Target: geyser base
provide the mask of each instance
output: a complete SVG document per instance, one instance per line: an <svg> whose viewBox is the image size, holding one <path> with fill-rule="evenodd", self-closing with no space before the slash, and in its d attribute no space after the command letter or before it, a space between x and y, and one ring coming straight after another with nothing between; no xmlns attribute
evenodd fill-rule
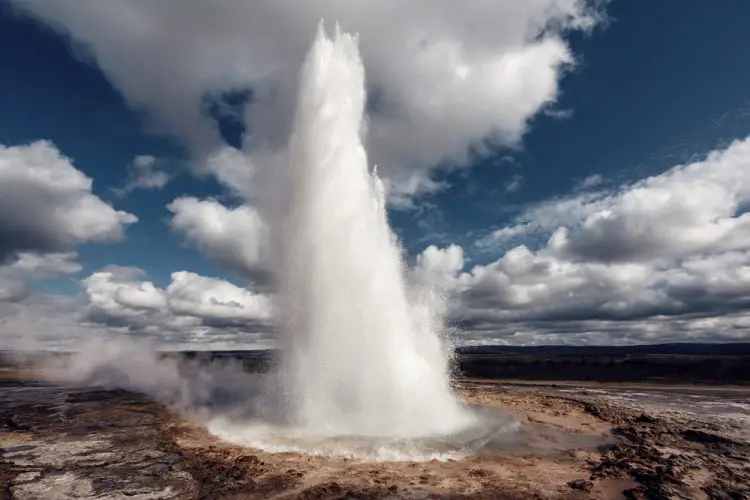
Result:
<svg viewBox="0 0 750 500"><path fill-rule="evenodd" d="M520 423L513 416L499 410L483 408L475 411L474 423L462 430L448 435L406 437L321 434L302 428L274 426L258 422L237 422L224 419L213 419L208 425L209 432L231 443L271 452L291 452L319 456L341 457L371 461L406 461L455 460L494 449L515 448L519 438Z"/></svg>

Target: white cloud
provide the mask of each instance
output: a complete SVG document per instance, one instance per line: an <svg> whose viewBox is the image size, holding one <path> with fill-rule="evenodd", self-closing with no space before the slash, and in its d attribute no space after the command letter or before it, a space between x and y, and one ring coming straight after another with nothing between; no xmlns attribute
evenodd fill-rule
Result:
<svg viewBox="0 0 750 500"><path fill-rule="evenodd" d="M138 189L150 190L161 189L171 180L171 175L158 163L160 163L154 156L148 155L137 155L128 167L128 178L125 185L121 188L112 190L117 196L124 197Z"/></svg>
<svg viewBox="0 0 750 500"><path fill-rule="evenodd" d="M237 338L247 340L248 335L256 335L257 339L268 333L272 305L269 297L236 286L228 282L183 271L173 273L170 285L164 289L158 288L151 282L143 280L145 273L139 269L112 266L89 276L82 281L86 303L83 312L85 321L106 325L111 328L153 336L159 339L184 342L236 334Z"/></svg>
<svg viewBox="0 0 750 500"><path fill-rule="evenodd" d="M586 177L579 182L578 183L575 188L577 190L584 190L593 188L602 184L604 180L603 176L599 174L593 174Z"/></svg>
<svg viewBox="0 0 750 500"><path fill-rule="evenodd" d="M687 340L747 340L750 322L750 244L747 208L750 202L750 137L708 154L704 160L675 167L659 175L623 186L614 192L582 193L537 205L522 213L512 225L502 228L480 243L486 248L512 244L497 261L461 272L460 261L446 258L459 252L428 248L417 263L432 262L428 267L443 269L443 281L454 296L449 316L466 331L463 341L497 341L515 343L611 343L624 343ZM547 243L535 251L522 244L513 246L512 241L547 237Z"/></svg>
<svg viewBox="0 0 750 500"><path fill-rule="evenodd" d="M53 277L63 275L71 275L80 272L82 268L81 265L76 262L77 254L72 252L65 253L42 254L24 253L20 253L14 262L6 266L0 267L0 271L27 277L31 279L40 279Z"/></svg>
<svg viewBox="0 0 750 500"><path fill-rule="evenodd" d="M93 59L134 108L149 112L154 126L181 139L198 158L205 158L222 145L216 125L204 111L204 96L251 87L254 96L245 116L245 124L252 134L247 143L252 151L284 142L294 104L297 70L320 19L340 22L345 30L358 31L373 105L367 139L374 160L389 180L390 193L397 201L440 186L430 181L430 169L443 162L466 163L472 150L481 151L486 140L499 145L517 143L525 132L528 119L557 100L560 75L575 59L562 35L567 31L592 28L601 18L592 5L605 3L580 0L512 0L455 2L451 0L397 0L336 2L332 0L255 2L180 0L154 2L86 0L51 2L44 0L13 0L15 5L86 45ZM214 162L206 167L237 192L247 190L245 174L223 162Z"/></svg>
<svg viewBox="0 0 750 500"><path fill-rule="evenodd" d="M254 293L246 289L238 287L226 281L205 277L185 271L172 273L172 282L166 290L170 307L173 313L179 315L198 317L207 320L222 322L226 321L242 323L248 321L265 321L270 318L271 302L267 296Z"/></svg>
<svg viewBox="0 0 750 500"><path fill-rule="evenodd" d="M208 157L199 174L211 174L215 176L219 182L228 187L232 193L241 197L247 200L255 199L257 190L254 182L255 178L256 168L249 156L242 151L232 147L227 146L218 148ZM258 152L257 157L263 154Z"/></svg>
<svg viewBox="0 0 750 500"><path fill-rule="evenodd" d="M418 256L410 274L416 284L432 286L439 294L425 294L423 288L415 289L414 299L431 311L445 309L451 324L461 330L460 342L540 343L622 343L748 340L750 328L750 251L745 210L750 206L750 138L734 143L691 164L677 166L657 176L621 186L613 191L580 192L527 209L514 223L494 234L485 244L510 246L495 261L468 268L463 249L455 244L443 249L432 246ZM15 303L0 304L0 332L18 332L23 327L51 339L54 314L61 314L61 330L67 335L89 336L100 331L152 337L175 345L190 342L226 345L272 343L272 304L270 296L184 271L173 274L171 284L163 289L144 279L142 270L110 267L84 279L83 304L76 309L45 296L22 297L8 285L4 294L18 296ZM173 227L211 258L247 272L259 263L263 226L253 209L243 206L231 210L212 200L181 198L172 203ZM0 269L0 290L3 283L77 272L73 254L28 254ZM547 240L539 247L511 242L524 238ZM75 334L73 318L79 312L81 334ZM445 291L452 299L446 303L438 296ZM48 315L44 325L40 313Z"/></svg>
<svg viewBox="0 0 750 500"><path fill-rule="evenodd" d="M76 262L77 254L71 253L36 254L23 252L17 255L14 260L0 267L0 302L7 301L19 301L29 294L28 283L35 280L75 274L81 271L82 266Z"/></svg>
<svg viewBox="0 0 750 500"><path fill-rule="evenodd" d="M569 119L574 115L574 111L571 109L556 109L548 107L543 110L545 115L555 119L562 120Z"/></svg>
<svg viewBox="0 0 750 500"><path fill-rule="evenodd" d="M166 207L172 212L171 226L173 230L184 234L187 242L196 247L209 259L218 265L238 272L246 276L259 272L261 256L267 240L267 228L255 208L245 205L234 208L228 208L215 200L202 200L192 197L183 197L175 200Z"/></svg>
<svg viewBox="0 0 750 500"><path fill-rule="evenodd" d="M512 225L499 229L480 242L480 246L486 247L533 235L556 235L555 250L575 258L608 262L646 261L654 259L673 258L701 252L747 248L750 240L747 236L750 215L736 213L750 202L750 138L733 143L725 149L712 152L705 159L686 165L679 165L661 174L624 186L612 193L607 192L585 193L543 203L524 211Z"/></svg>
<svg viewBox="0 0 750 500"><path fill-rule="evenodd" d="M414 274L427 277L431 280L441 282L447 282L452 280L455 275L463 269L465 264L463 250L459 245L451 245L444 249L431 245L417 256L414 268Z"/></svg>
<svg viewBox="0 0 750 500"><path fill-rule="evenodd" d="M101 355L101 349L114 350L133 341L147 343L151 353L158 349L182 349L195 350L218 349L267 348L273 346L273 337L267 324L258 320L242 319L212 321L210 317L204 321L203 317L171 315L151 309L151 315L128 315L127 311L132 305L138 311L147 310L150 302L133 304L128 302L127 294L143 282L131 282L120 288L109 286L123 303L108 299L101 279L95 284L86 285L87 291L79 296L69 296L34 293L19 302L0 302L0 349L26 350L69 349L80 350L93 343ZM93 309L105 305L105 310L101 310L89 317ZM95 296L90 303L88 292ZM100 287L95 293L90 287Z"/></svg>
<svg viewBox="0 0 750 500"><path fill-rule="evenodd" d="M558 257L548 247L534 253L522 245L512 249L495 262L463 272L445 273L443 284L451 293L449 320L462 330L461 342L533 343L635 343L681 341L748 340L747 326L750 322L750 252L722 252L712 256L700 255L661 266L654 263L619 263L577 262Z"/></svg>
<svg viewBox="0 0 750 500"><path fill-rule="evenodd" d="M3 276L0 271L0 302L10 302L17 301L27 296L29 292L26 282L23 280Z"/></svg>
<svg viewBox="0 0 750 500"><path fill-rule="evenodd" d="M108 322L114 326L136 327L145 327L152 324L167 323L168 319L166 298L161 291L156 289L152 283L140 281L145 273L141 269L112 266L85 278L82 282L83 290L88 302L86 315L91 321L104 323Z"/></svg>
<svg viewBox="0 0 750 500"><path fill-rule="evenodd" d="M81 243L106 243L120 241L124 235L124 226L138 221L134 215L114 209L92 193L92 180L76 168L49 141L39 141L23 146L0 146L0 261L11 258L18 252L64 252Z"/></svg>

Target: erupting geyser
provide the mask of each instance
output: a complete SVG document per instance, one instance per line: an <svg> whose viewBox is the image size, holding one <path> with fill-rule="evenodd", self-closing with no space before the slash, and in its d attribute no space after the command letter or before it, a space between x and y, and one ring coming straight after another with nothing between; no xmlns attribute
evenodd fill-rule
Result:
<svg viewBox="0 0 750 500"><path fill-rule="evenodd" d="M336 30L333 40L327 38L322 25L302 70L296 115L284 171L279 171L288 189L277 227L281 307L281 325L285 336L282 356L295 423L313 433L408 437L452 433L466 424L466 412L456 401L450 388L445 352L432 324L420 324L424 317L413 314L407 295L400 248L388 225L382 184L374 171L370 172L362 140L366 94L363 68L355 37Z"/></svg>
<svg viewBox="0 0 750 500"><path fill-rule="evenodd" d="M272 175L273 208L268 208L275 270L279 280L279 323L283 335L281 373L281 385L285 396L285 425L243 431L246 443L266 448L306 450L321 453L349 451L367 441L367 453L397 444L402 453L417 454L425 442L440 436L456 435L476 422L476 416L457 401L449 384L448 357L438 333L439 319L420 313L419 305L410 302L400 247L388 225L383 186L374 170L370 170L363 140L366 94L363 69L356 38L337 29L332 39L327 36L322 24L301 71L296 114L288 149ZM237 441L235 432L218 432Z"/></svg>

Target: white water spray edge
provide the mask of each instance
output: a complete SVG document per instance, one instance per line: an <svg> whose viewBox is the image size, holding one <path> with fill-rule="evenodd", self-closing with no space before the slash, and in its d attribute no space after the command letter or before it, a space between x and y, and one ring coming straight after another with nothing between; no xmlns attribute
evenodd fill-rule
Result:
<svg viewBox="0 0 750 500"><path fill-rule="evenodd" d="M431 438L454 435L476 424L476 417L458 401L451 387L447 352L439 334L443 319L410 301L401 249L388 224L383 186L374 168L371 173L363 141L366 95L364 72L356 37L342 32L337 25L333 38L327 36L322 23L301 70L297 108L288 150L273 173L275 206L269 211L275 271L279 279L279 323L282 334L280 387L285 395L286 424L280 426L213 420L208 429L223 439L271 451L299 451L317 454L356 456L386 460L440 458L440 451L424 448Z"/></svg>

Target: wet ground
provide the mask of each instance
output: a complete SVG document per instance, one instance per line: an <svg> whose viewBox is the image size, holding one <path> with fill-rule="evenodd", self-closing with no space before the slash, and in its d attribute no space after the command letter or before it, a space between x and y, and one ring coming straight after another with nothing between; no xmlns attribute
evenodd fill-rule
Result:
<svg viewBox="0 0 750 500"><path fill-rule="evenodd" d="M372 462L288 453L271 453L230 445L207 433L200 424L191 422L143 396L124 391L49 385L38 381L31 372L0 371L0 489L4 499L220 499L303 498L307 499L382 498L486 499L729 498L750 498L750 443L748 439L747 390L690 391L616 387L544 386L505 385L493 382L463 381L459 390L470 403L511 413L522 425L516 442L503 448L487 448L473 456L457 460L418 462Z"/></svg>

